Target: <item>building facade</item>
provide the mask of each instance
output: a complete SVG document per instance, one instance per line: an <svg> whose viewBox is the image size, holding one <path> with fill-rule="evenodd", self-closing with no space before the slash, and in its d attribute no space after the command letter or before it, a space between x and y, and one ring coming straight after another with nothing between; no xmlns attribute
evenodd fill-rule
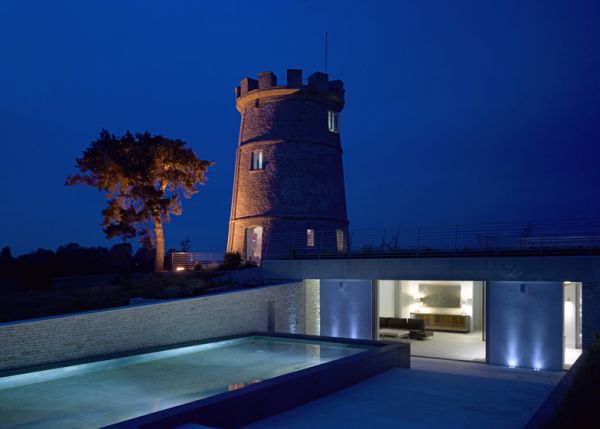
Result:
<svg viewBox="0 0 600 429"><path fill-rule="evenodd" d="M585 349L592 347L595 336L600 334L599 280L600 256L596 254L563 255L549 256L509 256L389 258L355 258L266 260L262 267L264 279L304 278L311 298L311 312L318 315L317 322L307 323L307 334L406 342L411 343L411 355L416 356L480 362L503 366L557 371L570 368ZM432 334L417 338L410 335L410 322L424 319L424 328ZM392 319L396 322L406 321L406 327L381 324Z"/></svg>
<svg viewBox="0 0 600 429"><path fill-rule="evenodd" d="M345 249L348 229L340 136L339 115L344 106L344 89L341 80L329 80L327 74L317 72L309 76L304 84L301 70L288 70L286 85L279 85L273 72L259 73L258 80L245 78L236 89L236 107L241 115L241 121L235 171L227 251L240 253L245 260L260 261L268 252L272 255L283 249L287 252L311 252L315 248L329 247L341 251Z"/></svg>

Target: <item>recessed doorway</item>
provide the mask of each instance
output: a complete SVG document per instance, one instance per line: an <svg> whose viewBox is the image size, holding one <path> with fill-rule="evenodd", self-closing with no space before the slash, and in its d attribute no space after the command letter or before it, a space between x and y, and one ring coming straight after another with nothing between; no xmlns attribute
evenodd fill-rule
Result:
<svg viewBox="0 0 600 429"><path fill-rule="evenodd" d="M568 281L563 283L564 287L563 301L564 309L563 331L564 347L564 356L563 369L569 369L582 353L582 302L581 283Z"/></svg>
<svg viewBox="0 0 600 429"><path fill-rule="evenodd" d="M246 254L244 259L247 261L251 261L259 264L261 260L262 254L262 243L263 229L260 225L256 227L248 228L246 230Z"/></svg>

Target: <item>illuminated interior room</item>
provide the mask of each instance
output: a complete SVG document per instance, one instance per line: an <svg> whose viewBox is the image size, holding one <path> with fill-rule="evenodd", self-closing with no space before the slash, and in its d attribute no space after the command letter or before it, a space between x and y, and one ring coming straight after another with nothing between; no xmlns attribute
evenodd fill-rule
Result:
<svg viewBox="0 0 600 429"><path fill-rule="evenodd" d="M406 280L378 280L378 312L379 320L378 339L389 341L411 342L411 355L484 362L486 355L484 321L484 281L428 281ZM426 334L418 335L421 329L425 330ZM405 318L408 325L403 326ZM386 327L386 318L389 323Z"/></svg>
<svg viewBox="0 0 600 429"><path fill-rule="evenodd" d="M564 294L563 298L564 308L564 369L569 369L581 354L582 350L582 303L581 282L576 282L566 281L564 284Z"/></svg>

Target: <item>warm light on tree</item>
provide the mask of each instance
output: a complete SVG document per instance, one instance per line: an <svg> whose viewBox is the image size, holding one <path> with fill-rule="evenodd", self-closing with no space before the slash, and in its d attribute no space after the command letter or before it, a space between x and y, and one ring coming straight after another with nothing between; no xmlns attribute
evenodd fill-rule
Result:
<svg viewBox="0 0 600 429"><path fill-rule="evenodd" d="M118 236L128 239L138 236L143 245L156 248L155 271L162 271L164 267L164 241L163 224L170 221L170 214L181 215L181 197L190 198L206 180L205 173L214 162L198 159L192 150L186 147L186 142L148 133L136 134L127 133L120 138L102 129L99 139L93 142L75 163L80 173L67 177L66 184L70 186L81 184L94 187L103 192L108 201L107 206L102 212L104 218L102 225L107 238Z"/></svg>

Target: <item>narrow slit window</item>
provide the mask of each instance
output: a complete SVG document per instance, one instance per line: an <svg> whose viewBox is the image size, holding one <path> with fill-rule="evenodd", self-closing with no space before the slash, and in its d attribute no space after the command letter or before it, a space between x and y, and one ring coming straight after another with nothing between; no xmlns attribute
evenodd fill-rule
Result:
<svg viewBox="0 0 600 429"><path fill-rule="evenodd" d="M345 250L345 242L344 231L340 229L336 229L336 239L337 251L340 252L344 252Z"/></svg>
<svg viewBox="0 0 600 429"><path fill-rule="evenodd" d="M314 247L315 243L315 233L314 229L307 229L307 247Z"/></svg>
<svg viewBox="0 0 600 429"><path fill-rule="evenodd" d="M339 133L339 112L336 112L332 110L328 110L328 125L329 131L335 133Z"/></svg>
<svg viewBox="0 0 600 429"><path fill-rule="evenodd" d="M263 168L263 151L261 150L251 151L251 170L262 170Z"/></svg>

